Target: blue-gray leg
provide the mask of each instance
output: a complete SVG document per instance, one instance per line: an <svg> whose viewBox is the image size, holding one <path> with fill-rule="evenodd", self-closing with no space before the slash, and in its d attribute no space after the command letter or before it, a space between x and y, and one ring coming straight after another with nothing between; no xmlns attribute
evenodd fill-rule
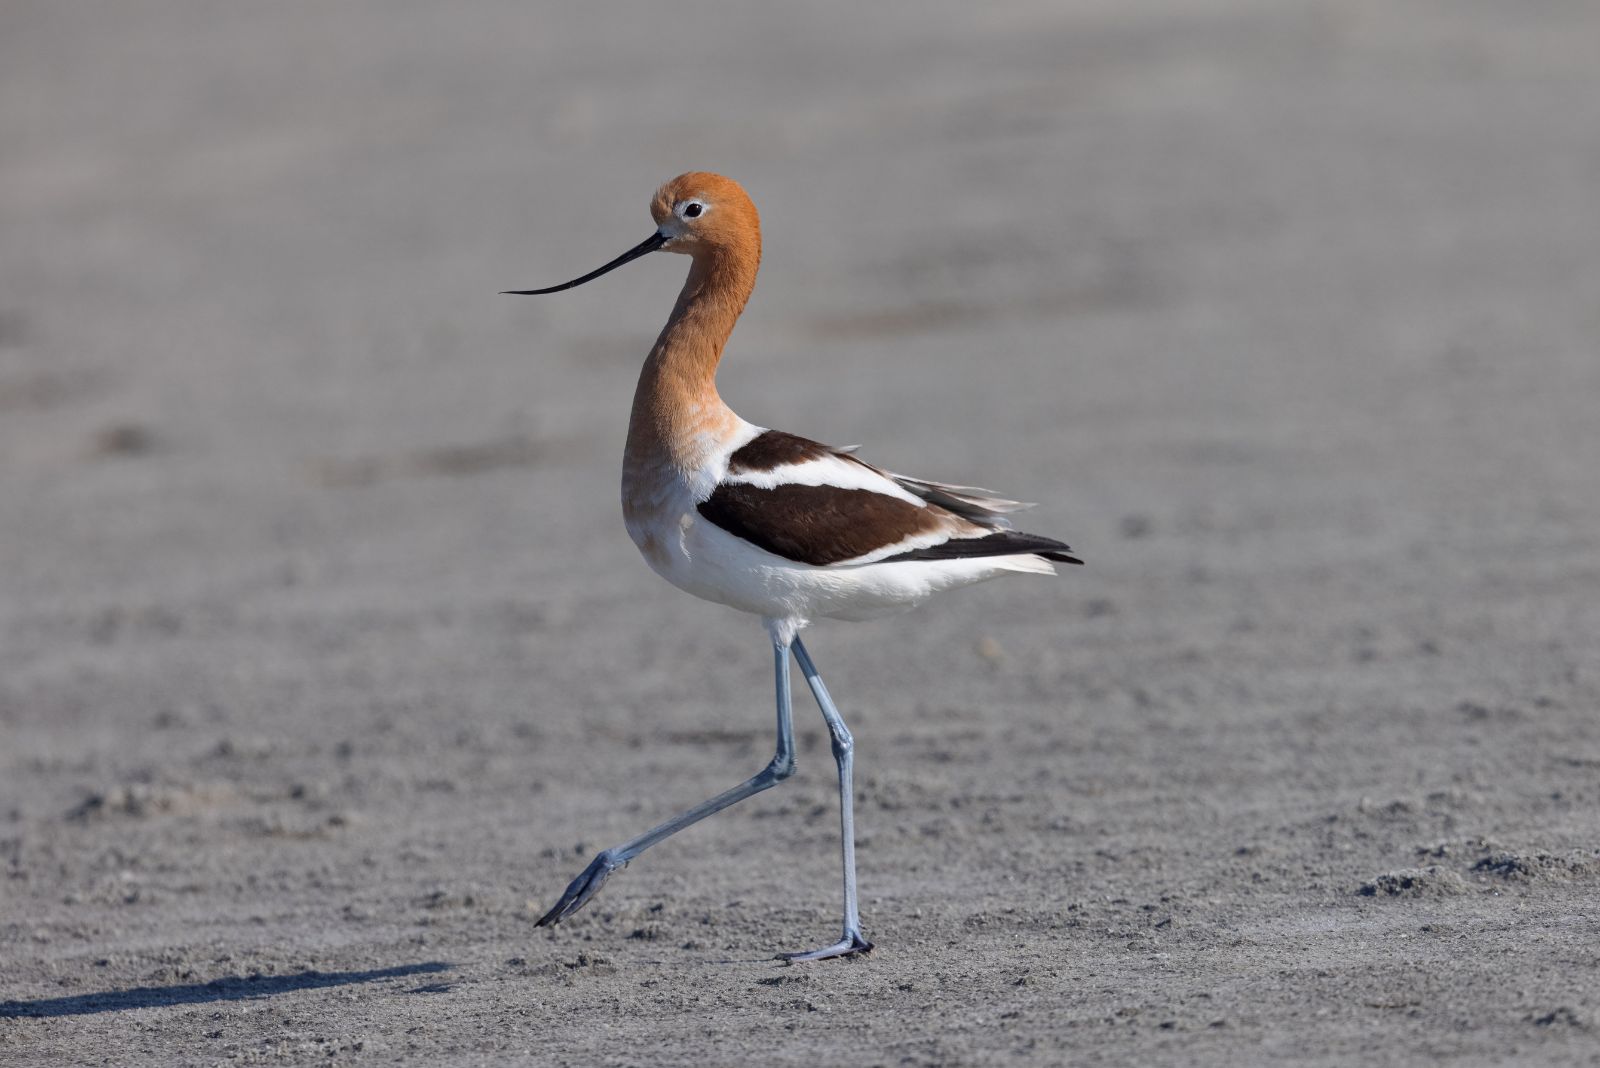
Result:
<svg viewBox="0 0 1600 1068"><path fill-rule="evenodd" d="M774 642L777 712L777 738L775 755L766 768L748 780L686 811L620 846L601 852L571 884L556 905L537 922L538 927L555 924L578 910L596 894L611 873L654 844L703 819L755 794L774 786L793 775L795 766L788 643Z"/></svg>
<svg viewBox="0 0 1600 1068"><path fill-rule="evenodd" d="M793 642L793 652L830 730L832 749L838 768L840 794L844 908L842 939L835 944L806 952L781 954L785 958L795 962L816 960L868 952L874 947L862 934L857 898L853 809L853 739L803 644L797 637Z"/></svg>

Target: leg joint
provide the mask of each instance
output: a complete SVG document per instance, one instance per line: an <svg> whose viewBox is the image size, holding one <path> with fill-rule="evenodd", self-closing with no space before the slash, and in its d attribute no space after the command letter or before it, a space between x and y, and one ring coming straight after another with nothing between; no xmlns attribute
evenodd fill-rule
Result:
<svg viewBox="0 0 1600 1068"><path fill-rule="evenodd" d="M767 775L776 782L782 782L795 774L796 768L796 760L793 754L779 754L774 757L765 770Z"/></svg>
<svg viewBox="0 0 1600 1068"><path fill-rule="evenodd" d="M836 760L842 759L852 753L854 748L853 737L847 728L840 724L832 733L831 743L833 754Z"/></svg>

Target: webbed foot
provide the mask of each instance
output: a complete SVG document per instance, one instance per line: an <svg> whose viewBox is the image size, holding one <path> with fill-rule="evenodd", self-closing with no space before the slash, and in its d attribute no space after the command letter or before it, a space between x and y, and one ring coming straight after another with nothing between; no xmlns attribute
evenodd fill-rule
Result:
<svg viewBox="0 0 1600 1068"><path fill-rule="evenodd" d="M536 926L549 926L559 922L582 908L602 887L610 874L625 864L614 859L609 850L599 854L582 873L573 880L555 906L536 922Z"/></svg>
<svg viewBox="0 0 1600 1068"><path fill-rule="evenodd" d="M792 953L780 953L778 959L785 959L793 963L807 962L869 953L875 946L858 931L847 931L840 941L832 945L808 951Z"/></svg>

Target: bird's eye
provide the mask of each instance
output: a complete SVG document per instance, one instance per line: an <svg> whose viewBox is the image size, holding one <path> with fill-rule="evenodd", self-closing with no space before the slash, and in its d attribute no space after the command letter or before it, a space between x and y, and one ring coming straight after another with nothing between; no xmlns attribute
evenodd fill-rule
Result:
<svg viewBox="0 0 1600 1068"><path fill-rule="evenodd" d="M683 216L687 218L696 218L700 216L704 209L701 203L691 201L685 205L682 211Z"/></svg>

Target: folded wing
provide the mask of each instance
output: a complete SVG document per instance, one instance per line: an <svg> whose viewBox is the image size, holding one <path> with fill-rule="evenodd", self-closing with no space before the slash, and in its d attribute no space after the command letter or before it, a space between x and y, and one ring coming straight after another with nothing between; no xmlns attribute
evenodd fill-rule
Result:
<svg viewBox="0 0 1600 1068"><path fill-rule="evenodd" d="M1022 555L1035 555L1059 562L1081 563L1063 542L1010 530L1006 514L1029 506L992 495L984 490L909 478L884 471L854 457L849 450L831 447L794 435L768 429L729 456L727 473L697 510L705 519L731 534L783 558L815 566L852 566L872 563Z"/></svg>

